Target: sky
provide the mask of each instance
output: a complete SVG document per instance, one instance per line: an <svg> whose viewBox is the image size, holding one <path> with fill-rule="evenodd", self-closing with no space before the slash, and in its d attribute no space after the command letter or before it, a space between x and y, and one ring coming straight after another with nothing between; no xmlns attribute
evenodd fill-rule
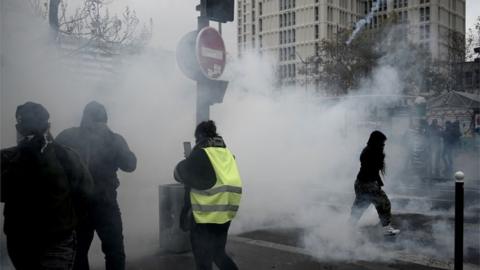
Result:
<svg viewBox="0 0 480 270"><path fill-rule="evenodd" d="M112 4L115 9L119 9L127 5L136 11L139 18L144 21L148 21L149 18L152 18L154 22L154 34L152 38L152 46L157 47L161 47L170 50L175 50L176 45L182 36L188 32L196 29L196 18L198 15L194 7L198 4L199 0L112 0ZM223 24L222 28L227 50L231 54L236 54L236 20L234 22ZM472 27L476 17L480 16L480 0L466 0L466 29ZM216 27L217 23L210 23Z"/></svg>

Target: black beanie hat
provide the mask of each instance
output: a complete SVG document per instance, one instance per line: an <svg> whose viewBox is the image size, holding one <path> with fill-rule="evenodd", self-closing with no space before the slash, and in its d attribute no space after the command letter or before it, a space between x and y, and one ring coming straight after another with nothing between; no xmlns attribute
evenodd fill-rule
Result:
<svg viewBox="0 0 480 270"><path fill-rule="evenodd" d="M26 103L17 107L15 115L17 121L17 125L21 134L25 135L29 135L35 133L43 133L48 129L49 125L49 114L47 110L40 104L35 103L31 102L26 102Z"/></svg>

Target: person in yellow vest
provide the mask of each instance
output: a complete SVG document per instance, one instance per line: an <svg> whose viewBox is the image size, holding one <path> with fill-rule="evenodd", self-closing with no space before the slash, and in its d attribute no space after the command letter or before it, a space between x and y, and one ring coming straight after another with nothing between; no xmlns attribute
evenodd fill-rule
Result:
<svg viewBox="0 0 480 270"><path fill-rule="evenodd" d="M235 216L239 208L242 192L242 183L234 156L227 148L222 137L217 134L215 123L211 121L204 121L197 126L195 132L196 145L188 156L176 165L173 177L179 182L184 184L186 189L185 203L181 217L181 227L185 230L190 230L190 239L197 270L211 270L213 261L220 270L234 270L239 269L234 262L226 253L225 249L230 222Z"/></svg>

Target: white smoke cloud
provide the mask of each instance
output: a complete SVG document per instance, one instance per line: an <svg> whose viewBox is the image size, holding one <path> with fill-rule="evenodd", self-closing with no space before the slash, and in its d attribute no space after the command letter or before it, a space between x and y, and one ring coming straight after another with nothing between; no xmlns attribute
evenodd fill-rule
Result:
<svg viewBox="0 0 480 270"><path fill-rule="evenodd" d="M334 259L380 259L377 245L348 226L349 208L353 200L353 183L359 167L359 155L373 129L377 128L385 132L389 139L386 146L387 164L386 190L404 181L396 176L402 172L405 152L404 142L398 139L405 130L389 124L379 126L371 120L371 107L381 108L397 101L403 86L398 70L385 58L370 78L366 78L356 93L364 98L325 99L304 91L303 86L281 89L275 88L274 61L251 54L229 64L224 77L231 81L223 103L211 107L211 118L217 122L218 130L236 157L244 183L244 195L238 218L233 223L232 232L236 233L268 227L299 227L305 230L304 244L316 257ZM17 10L17 1L6 1L2 10L2 54L3 58L1 100L1 148L15 144L14 117L15 106L30 100L42 103L51 113L52 131L55 135L65 128L78 125L84 105L94 99L107 106L110 127L125 137L138 159L138 170L131 174L119 174L121 185L118 191L123 220L127 256L131 258L152 252L158 245L158 185L173 183L172 172L175 165L183 156L182 141L192 141L195 122L195 84L183 76L175 66L173 52L147 50L143 54L122 58L123 65L117 67L118 78L116 84L82 83L77 74L62 66L57 49L49 44L47 23ZM379 220L371 207L361 221L362 226L374 224ZM335 211L323 204L329 200L334 204L339 204L343 207ZM428 211L428 206L409 205L408 209ZM99 265L102 261L98 244L93 248ZM435 226L435 232L441 236L446 227ZM172 39L165 33L165 39Z"/></svg>

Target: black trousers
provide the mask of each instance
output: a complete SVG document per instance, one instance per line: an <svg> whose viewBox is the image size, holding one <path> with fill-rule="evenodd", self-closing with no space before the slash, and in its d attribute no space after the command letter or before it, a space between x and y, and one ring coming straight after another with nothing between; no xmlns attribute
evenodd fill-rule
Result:
<svg viewBox="0 0 480 270"><path fill-rule="evenodd" d="M50 237L42 238L26 236L22 234L9 234L7 237L7 248L9 256L16 270L71 270L73 266L75 254L75 233L72 232L60 237Z"/></svg>
<svg viewBox="0 0 480 270"><path fill-rule="evenodd" d="M105 270L125 270L125 256L123 239L121 213L116 198L116 192L107 197L97 200L89 207L88 218L80 224L77 230L77 253L75 259L74 270L89 270L88 251L94 236L94 232L96 232L101 241L101 246L102 250L105 255Z"/></svg>
<svg viewBox="0 0 480 270"><path fill-rule="evenodd" d="M220 270L237 270L238 268L231 258L226 253L225 249L230 222L223 224L195 224L190 233L190 237L197 270L212 270L212 263L214 262Z"/></svg>

